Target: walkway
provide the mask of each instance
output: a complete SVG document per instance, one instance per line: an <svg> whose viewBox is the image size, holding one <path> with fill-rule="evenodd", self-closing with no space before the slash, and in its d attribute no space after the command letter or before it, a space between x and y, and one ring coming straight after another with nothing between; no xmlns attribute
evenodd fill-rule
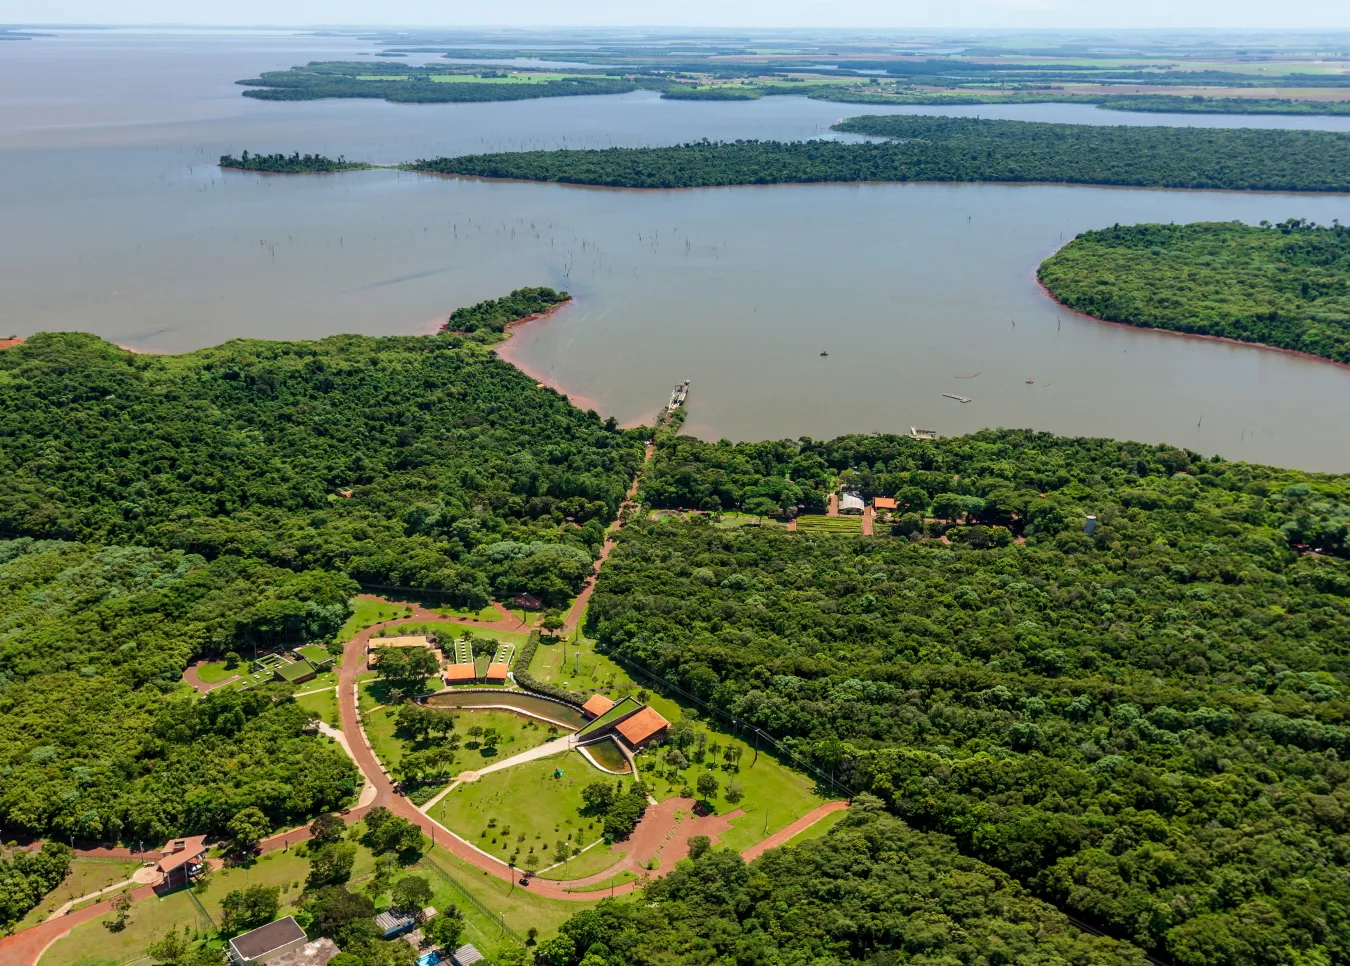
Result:
<svg viewBox="0 0 1350 966"><path fill-rule="evenodd" d="M751 846L742 852L742 858L747 862L753 861L766 851L783 845L794 837L817 823L828 815L849 808L848 803L843 801L832 801L823 804L757 844Z"/></svg>
<svg viewBox="0 0 1350 966"><path fill-rule="evenodd" d="M506 768L570 751L575 745L575 735L568 734L478 769L463 772L448 786L419 808L420 812L427 813L446 795L462 783L475 781L483 776Z"/></svg>
<svg viewBox="0 0 1350 966"><path fill-rule="evenodd" d="M200 661L186 668L181 679L200 693L204 694L239 680L238 674L217 682L209 683L202 681L198 674L198 666L208 662Z"/></svg>
<svg viewBox="0 0 1350 966"><path fill-rule="evenodd" d="M873 536L875 509L870 503L864 510L861 527L863 536Z"/></svg>

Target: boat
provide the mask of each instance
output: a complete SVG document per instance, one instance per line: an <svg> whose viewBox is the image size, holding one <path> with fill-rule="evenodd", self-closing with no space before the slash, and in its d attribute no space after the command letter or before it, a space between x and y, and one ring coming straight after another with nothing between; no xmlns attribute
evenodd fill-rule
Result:
<svg viewBox="0 0 1350 966"><path fill-rule="evenodd" d="M912 438L923 440L935 440L941 437L935 430L911 426L910 434Z"/></svg>
<svg viewBox="0 0 1350 966"><path fill-rule="evenodd" d="M821 357L828 357L829 355L828 351L823 351L819 353Z"/></svg>
<svg viewBox="0 0 1350 966"><path fill-rule="evenodd" d="M961 402L962 404L972 402L971 398L949 393L943 393L942 396Z"/></svg>

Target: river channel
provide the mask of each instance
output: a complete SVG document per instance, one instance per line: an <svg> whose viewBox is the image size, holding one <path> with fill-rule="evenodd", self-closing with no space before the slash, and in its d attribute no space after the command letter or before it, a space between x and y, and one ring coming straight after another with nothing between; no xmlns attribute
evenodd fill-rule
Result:
<svg viewBox="0 0 1350 966"><path fill-rule="evenodd" d="M644 192L432 178L391 171L280 177L221 171L210 163L223 151L302 150L383 162L483 150L674 143L694 138L794 138L827 136L830 122L880 109L777 96L750 103L665 102L651 94L462 105L399 105L362 101L267 103L241 98L233 80L312 59L355 59L373 48L352 38L64 32L54 39L0 44L0 203L7 229L0 238L0 334L79 328L142 351L183 351L235 337L312 338L347 331L382 334L428 331L453 308L533 283L568 288L578 300L554 319L523 330L506 353L523 368L628 423L649 418L676 380L691 379L689 431L711 438L747 439L932 428L949 435L997 425L1170 443L1236 458L1328 471L1350 471L1350 370L1288 354L1100 324L1060 309L1042 294L1032 277L1036 264L1079 231L1120 222L1307 218L1350 223L1350 197L1003 185L816 185ZM947 113L1098 123L1192 123L1350 130L1350 118L1129 115L1069 104L951 109Z"/></svg>

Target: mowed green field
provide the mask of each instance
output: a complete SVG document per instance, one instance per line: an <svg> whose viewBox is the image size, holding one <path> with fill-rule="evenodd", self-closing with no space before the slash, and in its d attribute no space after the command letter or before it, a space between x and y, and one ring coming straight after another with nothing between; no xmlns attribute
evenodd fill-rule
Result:
<svg viewBox="0 0 1350 966"><path fill-rule="evenodd" d="M820 532L834 534L861 534L861 516L843 515L832 517L816 514L798 516L797 521L797 532Z"/></svg>
<svg viewBox="0 0 1350 966"><path fill-rule="evenodd" d="M22 919L15 928L22 929L43 921L65 903L129 879L141 863L134 860L77 857L71 860L70 870L65 879Z"/></svg>
<svg viewBox="0 0 1350 966"><path fill-rule="evenodd" d="M539 868L550 866L559 841L574 847L587 845L601 837L599 820L579 815L583 802L580 791L590 782L619 780L596 770L578 752L569 752L499 770L450 791L430 813L434 819L486 852L524 867L525 857L532 854L539 857ZM558 768L563 776L553 777Z"/></svg>
<svg viewBox="0 0 1350 966"><path fill-rule="evenodd" d="M458 710L445 713L454 715L456 723L454 734L462 744L450 773L479 768L518 754L558 736L561 732L542 722L506 711L488 710ZM397 707L389 706L366 713L364 721L365 730L377 757L393 772L405 754L429 746L422 743L415 744L396 734ZM467 732L475 726L496 731L500 737L491 753ZM477 744L476 748L468 748L467 744Z"/></svg>

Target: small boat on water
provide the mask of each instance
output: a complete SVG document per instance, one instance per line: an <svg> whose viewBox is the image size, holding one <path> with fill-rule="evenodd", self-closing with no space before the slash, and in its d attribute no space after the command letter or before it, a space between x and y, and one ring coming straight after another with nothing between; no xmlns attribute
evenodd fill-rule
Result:
<svg viewBox="0 0 1350 966"><path fill-rule="evenodd" d="M1034 379L1027 379L1026 381L1025 379L1025 384L1032 385L1034 385Z"/></svg>
<svg viewBox="0 0 1350 966"><path fill-rule="evenodd" d="M829 352L827 351L823 351L818 354L822 357L827 357L829 356Z"/></svg>
<svg viewBox="0 0 1350 966"><path fill-rule="evenodd" d="M945 393L941 394L946 398L949 398L964 403L968 403L972 401L971 398L949 393Z"/></svg>

